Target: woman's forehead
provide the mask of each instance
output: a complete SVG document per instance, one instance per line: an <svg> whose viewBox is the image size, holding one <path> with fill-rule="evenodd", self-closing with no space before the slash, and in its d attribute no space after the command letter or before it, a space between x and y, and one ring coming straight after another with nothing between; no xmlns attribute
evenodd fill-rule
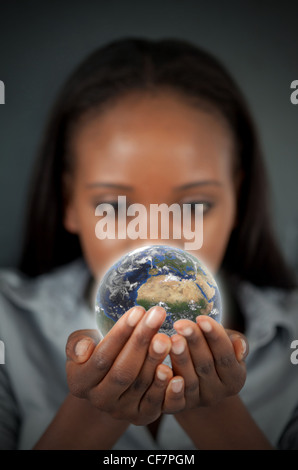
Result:
<svg viewBox="0 0 298 470"><path fill-rule="evenodd" d="M98 171L111 173L111 166L114 173L129 173L128 169L132 166L150 174L161 172L192 172L199 169L212 173L221 172L229 165L234 146L233 139L228 127L217 115L190 106L182 100L171 96L162 95L158 97L127 98L121 101L106 112L100 114L85 122L83 126L79 128L73 140L73 149L81 170L87 173Z"/></svg>

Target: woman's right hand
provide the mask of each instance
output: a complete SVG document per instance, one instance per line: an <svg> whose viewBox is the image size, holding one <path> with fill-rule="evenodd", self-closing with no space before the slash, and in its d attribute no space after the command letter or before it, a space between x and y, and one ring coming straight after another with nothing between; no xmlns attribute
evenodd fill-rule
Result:
<svg viewBox="0 0 298 470"><path fill-rule="evenodd" d="M171 368L162 363L171 349L171 341L169 337L157 332L165 319L166 314L164 309L160 307L154 307L146 312L144 308L138 306L131 309L120 318L106 336L100 341L99 333L95 330L80 330L71 334L66 345L67 365L66 363L67 378L70 391L76 397L87 399L95 407L109 414L115 419L124 420L135 425L146 425L156 420L162 414L164 401L166 396L167 413L176 413L184 408L185 403L182 377L174 377Z"/></svg>

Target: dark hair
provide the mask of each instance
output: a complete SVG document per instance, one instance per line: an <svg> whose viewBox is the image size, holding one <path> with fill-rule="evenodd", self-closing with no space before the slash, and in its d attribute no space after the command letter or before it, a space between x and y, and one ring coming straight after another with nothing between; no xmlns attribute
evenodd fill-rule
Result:
<svg viewBox="0 0 298 470"><path fill-rule="evenodd" d="M183 40L172 39L152 40L136 38L125 38L111 43L95 51L76 69L64 86L52 111L39 156L33 182L20 270L33 277L81 256L81 250L78 237L67 232L63 225L63 198L62 175L67 167L68 143L74 125L88 112L97 110L133 91L169 89L178 92L202 105L210 106L222 115L229 124L234 134L239 161L244 173L238 204L238 223L231 235L222 266L225 271L260 286L272 286L284 288L295 287L295 279L283 259L274 237L270 219L267 182L260 148L255 128L243 95L225 68L210 54Z"/></svg>

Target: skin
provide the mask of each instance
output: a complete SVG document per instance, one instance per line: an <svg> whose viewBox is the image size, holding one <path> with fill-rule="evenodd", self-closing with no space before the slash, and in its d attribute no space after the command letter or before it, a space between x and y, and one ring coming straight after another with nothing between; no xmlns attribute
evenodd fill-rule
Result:
<svg viewBox="0 0 298 470"><path fill-rule="evenodd" d="M137 202L143 204L148 210L150 204L195 203L205 203L204 224L204 244L197 254L214 273L219 268L235 221L236 213L236 188L239 177L234 175L234 145L231 133L223 119L211 113L203 112L185 103L181 97L162 94L155 96L144 96L136 94L123 99L103 114L92 119L80 126L73 139L72 146L75 162L74 171L68 178L68 188L69 200L65 215L65 228L71 232L79 235L85 258L94 276L98 276L119 255L151 240L98 240L95 235L96 218L94 212L96 205L105 202L117 202L117 195L126 195L128 204ZM175 240L174 244L183 248L184 240L179 241ZM104 187L105 183L116 187Z"/></svg>
<svg viewBox="0 0 298 470"><path fill-rule="evenodd" d="M202 248L196 254L215 275L221 264L229 239L237 218L237 193L242 176L235 171L234 138L223 118L214 112L203 111L192 106L180 96L164 92L153 95L136 93L123 98L103 113L86 119L80 123L72 141L73 171L64 177L67 199L64 222L67 231L78 234L87 264L96 280L122 254L151 240L98 240L95 235L95 207L101 202L116 202L118 195L126 195L128 204L136 202L147 206L154 203L204 203L204 240ZM157 332L165 318L165 310L155 306L147 312L141 307L134 307L119 320L101 342L95 330L80 330L70 335L66 348L68 382L71 394L48 432L36 448L59 447L56 428L64 430L66 410L75 405L76 413L84 407L83 414L91 429L101 435L100 422L110 427L109 442L103 434L101 448L109 448L125 430L129 423L152 426L165 413L173 413L180 424L198 446L208 448L197 424L203 422L217 422L221 412L228 413L227 406L237 409L237 420L241 419L242 410L247 431L246 441L253 447L266 446L267 442L246 415L241 404L227 402L228 397L236 397L245 382L245 358L248 347L243 335L226 329L208 317L198 317L196 323L181 319L174 324L177 334L170 338ZM184 240L168 240L168 243L183 248ZM169 353L172 361L172 370L162 362ZM216 410L216 421L211 419L215 408L220 403L222 408ZM210 409L210 415L200 415L202 409ZM92 422L94 413L99 413L96 424ZM247 436L257 436L255 443Z"/></svg>

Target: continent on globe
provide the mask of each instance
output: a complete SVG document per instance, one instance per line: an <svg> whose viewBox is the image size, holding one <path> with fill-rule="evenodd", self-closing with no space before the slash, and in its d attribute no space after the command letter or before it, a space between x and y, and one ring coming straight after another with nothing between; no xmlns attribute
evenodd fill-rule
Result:
<svg viewBox="0 0 298 470"><path fill-rule="evenodd" d="M194 315L205 314L209 314L213 306L213 302L208 302L206 298L194 280L188 279L184 279L180 280L177 276L170 274L166 275L158 275L151 277L139 288L136 304L143 306L147 310L157 304L161 305L166 304L167 307L172 314L185 312L186 314L189 309ZM209 286L204 281L206 292L214 291L212 297L214 296L215 292L214 288Z"/></svg>
<svg viewBox="0 0 298 470"><path fill-rule="evenodd" d="M107 271L98 288L95 307L97 324L101 335L105 336L115 323L127 310L136 305L141 305L147 310L155 305L163 306L167 315L160 331L170 336L176 332L173 325L178 319L186 318L194 321L198 315L209 315L220 323L221 317L221 301L219 291L216 282L206 266L194 256L184 250L164 245L153 245L137 249L126 254Z"/></svg>

